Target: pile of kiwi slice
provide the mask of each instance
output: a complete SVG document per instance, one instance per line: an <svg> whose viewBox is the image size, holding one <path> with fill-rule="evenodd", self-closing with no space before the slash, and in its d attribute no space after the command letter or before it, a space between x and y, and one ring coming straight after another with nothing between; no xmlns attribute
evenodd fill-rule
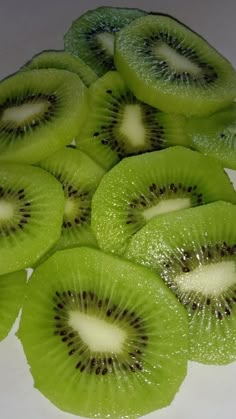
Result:
<svg viewBox="0 0 236 419"><path fill-rule="evenodd" d="M236 361L236 192L224 168L236 169L236 73L231 64L200 36L170 16L134 9L101 7L89 11L74 21L65 35L65 51L42 51L24 64L17 73L0 82L0 340L6 338L21 308L22 312L17 335L21 342L37 389L62 410L85 417L108 418L136 418L169 405L180 388L187 372L188 361L219 365Z"/></svg>

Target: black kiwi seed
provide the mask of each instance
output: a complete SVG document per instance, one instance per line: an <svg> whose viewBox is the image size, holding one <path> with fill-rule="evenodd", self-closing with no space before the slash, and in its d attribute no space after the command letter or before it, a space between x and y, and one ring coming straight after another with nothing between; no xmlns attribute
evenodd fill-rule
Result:
<svg viewBox="0 0 236 419"><path fill-rule="evenodd" d="M95 72L100 77L107 72L115 69L113 59L113 52L112 48L107 48L106 42L103 41L103 36L109 36L110 43L111 43L116 32L133 20L143 15L145 13L135 9L128 9L104 7L99 7L99 9L94 10L90 10L73 22L73 24L69 30L65 35L65 49L70 52L81 57L84 62L92 68Z"/></svg>
<svg viewBox="0 0 236 419"><path fill-rule="evenodd" d="M143 352L142 348L146 346L149 340L144 320L133 311L126 309L119 312L119 307L108 298L102 299L92 291L83 289L80 293L76 294L72 291L56 291L52 298L55 304L54 309L59 310L60 314L53 315L54 321L54 327L53 334L60 337L60 341L68 347L68 356L71 357L76 354L83 358L76 361L75 367L78 371L90 374L95 373L95 375L106 375L114 372L114 369L125 368L129 368L133 373L143 369L142 362L142 358ZM91 309L91 314L101 317L101 312L103 308L110 321L117 319L122 323L126 323L133 332L134 336L130 339L129 343L122 356L123 360L125 356L127 365L119 362L119 356L114 354L102 356L91 351L82 340L78 332L73 330L68 323L68 313L73 307L77 310L88 313ZM132 360L131 364L128 360Z"/></svg>
<svg viewBox="0 0 236 419"><path fill-rule="evenodd" d="M218 76L214 68L210 65L208 63L202 62L196 51L192 48L190 48L186 45L184 43L182 39L180 40L176 37L169 36L169 34L164 32L159 32L159 33L144 39L145 47L143 53L151 63L155 67L157 68L157 76L170 80L182 83L184 80L193 85L212 84L217 80ZM156 56L153 52L156 44L162 42L163 42L178 52L182 56L186 58L202 70L198 75L194 74L184 71L177 71L173 72L173 68L164 60L157 60Z"/></svg>
<svg viewBox="0 0 236 419"><path fill-rule="evenodd" d="M142 210L147 207L151 207L156 205L159 201L161 199L175 198L177 193L183 198L190 198L191 202L191 206L200 205L204 203L204 198L202 193L197 192L197 186L195 185L174 184L174 183L163 185L159 187L154 183L153 183L147 187L145 194L140 194L139 198L137 196L129 202L128 207L127 217L126 224L133 224L137 222L140 216L138 211L142 213Z"/></svg>
<svg viewBox="0 0 236 419"><path fill-rule="evenodd" d="M63 228L65 229L69 229L79 225L83 225L90 222L91 215L90 200L91 200L89 192L79 190L70 184L64 182L62 178L57 176L58 180L62 183L63 191L64 189L64 194L66 199L71 199L75 202L77 215L71 216L69 220L65 213L64 215Z"/></svg>
<svg viewBox="0 0 236 419"><path fill-rule="evenodd" d="M214 298L210 296L205 296L199 292L194 294L194 302L192 302L192 297L191 293L180 293L177 286L173 281L172 278L181 273L187 273L193 270L199 266L199 258L200 256L202 266L209 264L209 262L219 262L223 260L234 260L235 245L231 245L224 241L221 243L217 243L213 245L202 245L200 248L200 254L196 255L195 251L185 250L181 249L181 256L171 255L169 257L169 261L164 261L165 275L165 279L172 290L176 293L177 297L186 307L190 307L194 311L204 309L204 305L210 307L212 312L217 318L218 320L222 320L225 316L230 317L235 303L236 303L236 297L232 294L236 294L236 290L232 289L232 287L225 291L220 297L220 299ZM186 265L186 261L188 261L188 265ZM181 265L179 262L180 259Z"/></svg>
<svg viewBox="0 0 236 419"><path fill-rule="evenodd" d="M165 147L166 137L165 132L165 128L158 120L158 111L150 106L139 101L124 85L122 90L114 90L105 86L104 91L104 108L108 108L112 110L104 120L102 125L98 126L93 132L90 132L88 136L93 138L96 143L100 143L101 146L108 147L114 152L116 153L116 157L120 160L126 156L137 155L146 151L159 150ZM130 105L135 105L139 107L141 113L140 118L144 127L146 127L146 131L144 144L138 148L133 146L130 142L128 137L121 129L121 123L124 119L126 108ZM94 117L97 122L97 110L95 107L94 112ZM89 130L90 126L85 127ZM107 99L108 92L110 92L108 97ZM91 142L91 147L94 147ZM81 148L81 142L79 146Z"/></svg>

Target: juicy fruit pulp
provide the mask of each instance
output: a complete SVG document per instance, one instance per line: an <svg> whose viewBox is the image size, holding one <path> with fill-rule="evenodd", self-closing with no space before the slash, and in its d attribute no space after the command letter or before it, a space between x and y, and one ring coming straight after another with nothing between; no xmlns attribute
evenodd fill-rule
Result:
<svg viewBox="0 0 236 419"><path fill-rule="evenodd" d="M115 65L129 87L139 99L166 112L190 115L206 115L214 112L230 104L236 96L236 73L230 63L199 36L180 23L169 17L160 15L149 15L136 20L117 34L115 48Z"/></svg>
<svg viewBox="0 0 236 419"><path fill-rule="evenodd" d="M60 235L64 204L64 196L59 182L46 172L39 168L11 163L1 163L0 168L0 274L11 272L30 267L58 240Z"/></svg>
<svg viewBox="0 0 236 419"><path fill-rule="evenodd" d="M12 161L28 163L35 163L53 153L65 145L69 144L76 135L78 134L86 114L86 88L77 75L67 71L52 69L47 70L43 69L17 73L0 83L0 161Z"/></svg>
<svg viewBox="0 0 236 419"><path fill-rule="evenodd" d="M236 360L236 259L236 206L228 203L217 202L200 207L188 209L184 211L153 219L132 239L126 253L128 258L151 268L159 274L185 307L189 316L189 326L190 340L189 353L190 359L208 364L225 364Z"/></svg>
<svg viewBox="0 0 236 419"><path fill-rule="evenodd" d="M99 246L106 251L122 254L132 236L139 230L151 219L165 213L203 204L221 199L235 203L236 194L227 176L219 164L213 160L198 153L182 147L171 147L171 148L125 159L104 176L95 193L92 203L92 224Z"/></svg>
<svg viewBox="0 0 236 419"><path fill-rule="evenodd" d="M59 407L72 413L90 417L134 418L169 404L179 387L186 373L187 344L187 317L185 312L168 289L157 276L144 268L94 249L79 248L58 252L36 270L29 283L28 292L23 308L21 323L18 334L23 345L37 388Z"/></svg>

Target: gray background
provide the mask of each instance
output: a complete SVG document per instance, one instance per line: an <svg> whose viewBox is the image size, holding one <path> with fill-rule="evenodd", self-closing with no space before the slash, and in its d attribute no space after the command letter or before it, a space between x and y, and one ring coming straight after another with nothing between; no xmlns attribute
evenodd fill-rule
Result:
<svg viewBox="0 0 236 419"><path fill-rule="evenodd" d="M115 1L43 0L0 0L0 79L14 72L35 54L44 49L58 49L63 47L63 35L70 26L71 22L88 9L97 7L101 5L112 5L143 8L172 14L201 34L236 66L236 32L235 28L236 10L236 0L214 1L163 0L155 1L148 0L124 1L119 0ZM171 406L163 410L148 415L145 419L221 419L235 419L236 405L235 389L236 363L221 367L212 367L190 363L187 377ZM33 382L20 344L14 334L17 324L9 336L0 345L0 418L6 419L71 419L76 417L60 411L44 398L38 391L33 388ZM232 179L236 175L231 171Z"/></svg>
<svg viewBox="0 0 236 419"><path fill-rule="evenodd" d="M104 5L112 5L128 7L135 7L169 13L181 20L204 36L236 65L235 38L236 0L230 0L188 0L161 0L157 1L151 0L120 0L114 1L110 0L89 0L83 1L75 0L0 0L0 78L17 70L19 66L25 63L32 55L44 49L63 48L63 35L70 26L72 20L76 19L79 15L89 9Z"/></svg>

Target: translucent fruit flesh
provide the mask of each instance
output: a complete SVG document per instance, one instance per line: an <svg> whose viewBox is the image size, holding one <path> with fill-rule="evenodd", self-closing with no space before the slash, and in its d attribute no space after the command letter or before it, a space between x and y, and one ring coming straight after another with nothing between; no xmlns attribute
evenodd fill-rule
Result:
<svg viewBox="0 0 236 419"><path fill-rule="evenodd" d="M131 238L151 219L165 213L181 210L188 207L201 205L221 199L227 201L235 203L236 194L230 181L220 165L215 160L183 147L176 146L164 150L147 153L137 156L127 158L123 160L104 176L94 195L92 203L92 227L95 233L99 246L104 250L119 254L123 253Z"/></svg>
<svg viewBox="0 0 236 419"><path fill-rule="evenodd" d="M31 266L44 255L55 242L59 239L60 235L64 206L64 197L60 183L45 171L39 168L12 163L1 163L0 168L0 274L17 271Z"/></svg>
<svg viewBox="0 0 236 419"><path fill-rule="evenodd" d="M131 241L125 255L132 260L154 269L163 279L176 295L188 312L190 329L190 339L189 356L192 360L208 364L226 364L236 360L236 235L236 206L226 202L218 202L195 208L187 209L183 211L154 219L147 224Z"/></svg>
<svg viewBox="0 0 236 419"><path fill-rule="evenodd" d="M29 283L28 292L24 305L18 335L22 343L37 388L54 403L63 410L85 417L116 418L128 417L135 418L169 404L177 391L186 373L187 345L187 318L185 312L168 289L157 276L144 268L94 249L81 248L67 250L58 252L36 270Z"/></svg>
<svg viewBox="0 0 236 419"><path fill-rule="evenodd" d="M78 134L86 116L86 88L77 75L67 71L52 69L41 69L39 70L22 71L2 81L0 85L0 161L7 161L33 164L48 156L64 146L70 143L74 137Z"/></svg>

